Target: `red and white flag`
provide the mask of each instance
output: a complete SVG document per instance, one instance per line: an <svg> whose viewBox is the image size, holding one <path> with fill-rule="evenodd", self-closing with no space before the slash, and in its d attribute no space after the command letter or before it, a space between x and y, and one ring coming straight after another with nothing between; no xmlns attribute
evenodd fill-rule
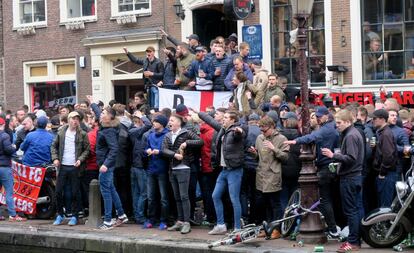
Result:
<svg viewBox="0 0 414 253"><path fill-rule="evenodd" d="M205 111L206 107L211 106L218 108L222 107L227 108L229 100L232 96L232 92L212 91L190 91L174 90L159 88L159 109L168 108L175 109L178 104L184 104L188 107L192 108L199 111Z"/></svg>

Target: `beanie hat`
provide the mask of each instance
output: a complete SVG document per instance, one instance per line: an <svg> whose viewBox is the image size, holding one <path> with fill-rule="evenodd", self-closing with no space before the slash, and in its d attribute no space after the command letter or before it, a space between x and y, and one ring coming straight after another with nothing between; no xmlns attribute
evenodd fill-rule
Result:
<svg viewBox="0 0 414 253"><path fill-rule="evenodd" d="M157 115L153 120L154 122L158 122L159 123L165 128L167 126L168 122L168 118L165 116L161 114L159 115Z"/></svg>
<svg viewBox="0 0 414 253"><path fill-rule="evenodd" d="M177 104L176 110L176 114L181 115L179 116L185 117L189 115L189 112L187 107L183 104L179 104L178 106Z"/></svg>

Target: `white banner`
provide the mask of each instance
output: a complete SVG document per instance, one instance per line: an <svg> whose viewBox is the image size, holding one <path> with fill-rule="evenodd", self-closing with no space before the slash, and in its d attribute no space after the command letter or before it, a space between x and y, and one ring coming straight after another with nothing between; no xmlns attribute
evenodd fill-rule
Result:
<svg viewBox="0 0 414 253"><path fill-rule="evenodd" d="M232 96L232 92L210 91L193 91L173 90L169 89L159 88L159 109L168 108L175 109L178 104L184 104L188 107L192 108L199 111L205 111L205 108L209 106L213 106L217 108L223 107L227 109L229 100Z"/></svg>

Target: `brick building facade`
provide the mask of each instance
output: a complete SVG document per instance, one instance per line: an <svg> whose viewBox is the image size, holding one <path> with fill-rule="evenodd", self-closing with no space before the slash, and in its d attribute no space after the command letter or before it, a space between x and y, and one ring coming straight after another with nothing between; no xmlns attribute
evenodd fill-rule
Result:
<svg viewBox="0 0 414 253"><path fill-rule="evenodd" d="M286 56L285 52L293 46L289 43L289 32L295 29L295 21L292 17L288 0L273 1L261 0L254 0L255 10L246 20L223 23L223 0L180 0L186 17L182 20L176 15L174 6L175 0L147 1L149 9L134 6L133 11L122 12L123 8L130 8L130 0L113 0L109 1L97 0L29 0L33 5L27 8L19 4L21 0L2 1L2 33L4 40L1 44L0 56L4 56L4 70L0 74L0 102L5 101L9 109L15 109L26 103L32 108L54 101L65 103L71 99L83 100L87 94L93 94L95 98L106 102L113 98L125 102L138 90L143 89L142 80L142 70L127 61L121 47L125 46L136 55L143 56L146 47L150 45L156 49L158 55L163 58L160 50L169 44L158 30L162 26L169 34L184 41L186 36L193 33L209 36L218 35L228 36L232 32L236 32L241 42L243 25L261 24L262 31L263 64L265 68L276 72L281 62L290 62L291 83L295 85L293 63L296 55ZM399 9L412 12L411 6L405 1L399 0L387 5L374 7L374 2L381 5L385 1L375 1L315 0L313 13L310 19L309 67L312 89L319 93L368 91L377 92L380 86L385 85L389 90L400 91L409 90L413 83L407 73L411 70L407 58L411 57L414 46L409 48L413 37L410 26L412 13L399 14ZM365 72L364 57L370 52L363 46L365 23L369 20L374 31L381 36L381 41L384 45L381 52L390 56L390 63L383 72L394 71L394 79L372 80ZM386 27L390 20L404 25L403 40L407 42L403 48L391 48L389 41L398 46L399 33L391 30L378 31L382 27ZM342 81L340 73L328 71L327 66L339 65L347 68ZM396 51L403 56L404 67L396 69L397 61L401 58ZM79 15L76 10L90 14L79 18L69 18L68 15ZM89 8L76 8L76 3L90 3ZM36 8L44 11L44 15L38 15ZM46 6L37 6L37 2L44 2ZM373 18L383 15L381 20ZM205 38L207 44L210 38Z"/></svg>

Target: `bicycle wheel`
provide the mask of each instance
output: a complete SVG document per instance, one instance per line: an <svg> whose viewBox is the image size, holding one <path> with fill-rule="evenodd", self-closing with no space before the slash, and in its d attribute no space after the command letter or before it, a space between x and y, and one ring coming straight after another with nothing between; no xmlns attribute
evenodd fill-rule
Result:
<svg viewBox="0 0 414 253"><path fill-rule="evenodd" d="M288 204L284 212L283 219L290 217L295 215L295 211L300 205L301 199L301 193L299 189L297 189L291 196L288 202ZM283 237L289 236L290 233L294 230L296 223L296 221L298 217L293 217L290 219L284 220L281 224L281 233Z"/></svg>

